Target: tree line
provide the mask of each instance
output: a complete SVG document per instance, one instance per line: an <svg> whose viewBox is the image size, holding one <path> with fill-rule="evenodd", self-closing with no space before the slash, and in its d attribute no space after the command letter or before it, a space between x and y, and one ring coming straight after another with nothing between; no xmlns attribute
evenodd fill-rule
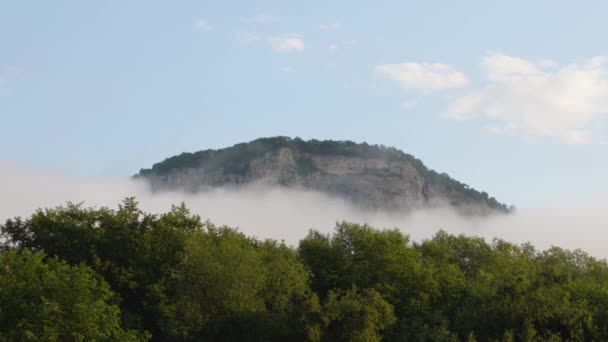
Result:
<svg viewBox="0 0 608 342"><path fill-rule="evenodd" d="M330 235L312 231L293 248L282 242L248 237L236 229L203 221L181 204L160 215L143 212L133 197L125 200L115 209L86 207L74 204L38 210L29 217L10 219L1 224L0 277L0 341L365 341L608 341L608 264L579 250L570 251L555 247L541 252L530 245L438 232L430 239L415 243L397 229L376 229L367 225L341 222Z"/></svg>

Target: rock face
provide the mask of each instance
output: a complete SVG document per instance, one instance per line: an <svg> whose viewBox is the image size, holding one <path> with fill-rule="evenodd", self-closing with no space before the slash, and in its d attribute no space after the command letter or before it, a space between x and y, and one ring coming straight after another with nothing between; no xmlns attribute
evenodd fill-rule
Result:
<svg viewBox="0 0 608 342"><path fill-rule="evenodd" d="M208 150L174 156L154 165L151 169L143 169L134 177L147 179L155 191L172 190L184 190L190 192L201 192L216 187L235 187L256 184L296 188L319 191L348 200L363 207L391 210L410 210L418 208L448 205L467 215L481 215L509 212L508 208L483 192L478 192L444 174L440 174L425 167L421 161L394 148L343 141L304 141L298 138L275 137L259 139L220 150Z"/></svg>

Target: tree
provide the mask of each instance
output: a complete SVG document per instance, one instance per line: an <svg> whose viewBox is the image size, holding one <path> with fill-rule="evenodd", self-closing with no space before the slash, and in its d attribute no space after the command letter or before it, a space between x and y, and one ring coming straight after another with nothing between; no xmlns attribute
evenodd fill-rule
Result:
<svg viewBox="0 0 608 342"><path fill-rule="evenodd" d="M323 333L323 340L330 341L345 341L370 342L381 341L382 337L381 332L387 327L394 323L396 319L391 305L384 300L378 292L372 289L360 290L354 285L351 289L343 291L331 291L328 295L327 301L323 309L323 316L325 323L325 330Z"/></svg>
<svg viewBox="0 0 608 342"><path fill-rule="evenodd" d="M425 269L420 262L419 252L409 244L408 237L397 230L377 230L367 225L361 225L342 222L337 225L335 233L331 236L312 232L300 242L299 251L303 262L311 270L312 289L321 296L322 301L333 290L348 290L354 285L363 290L373 289L379 293L394 307L398 321L395 326L388 329L388 334L394 336L410 336L402 338L417 339L416 333L419 326L425 324L424 318L433 314L430 306L433 294L438 292L439 284L433 280L431 269Z"/></svg>
<svg viewBox="0 0 608 342"><path fill-rule="evenodd" d="M0 341L146 341L147 336L130 331L121 330L119 308L112 303L114 295L107 284L96 275L90 268L83 265L72 266L55 258L45 259L44 253L34 253L27 250L11 250L0 252Z"/></svg>
<svg viewBox="0 0 608 342"><path fill-rule="evenodd" d="M381 230L365 225L339 223L333 234L310 233L295 249L276 241L262 241L249 237L230 227L218 227L193 215L182 205L160 216L142 212L133 199L126 199L117 210L88 208L73 204L39 211L25 219L13 219L0 226L0 235L4 237L0 254L0 340L84 341L145 340L147 330L155 341L243 340L260 341L326 341L335 340L378 341L599 341L608 340L608 264L581 251L569 251L554 247L544 251L537 251L529 244L518 245L499 240L487 241L477 237L456 236L440 231L433 238L415 243L397 229Z"/></svg>
<svg viewBox="0 0 608 342"><path fill-rule="evenodd" d="M278 340L293 339L295 335L304 335L303 321L297 318L299 309L309 293L308 274L299 261L295 252L284 245L273 241L262 242L249 238L235 230L227 227L216 227L208 223L206 229L193 234L189 241L185 261L180 276L178 303L178 318L175 329L176 333L186 340L216 339L229 340Z"/></svg>
<svg viewBox="0 0 608 342"><path fill-rule="evenodd" d="M83 263L94 269L109 284L111 289L118 294L123 327L151 332L154 340L165 340L167 336L165 323L173 318L175 307L172 299L175 294L176 268L182 263L186 242L190 233L203 227L199 217L191 215L185 206L175 207L168 213L159 216L141 212L134 198L126 198L116 211L106 208L85 208L81 205L71 204L50 209L39 210L26 220L19 219L8 220L0 229L7 239L6 246L34 251L44 251L49 257L57 257L73 265Z"/></svg>

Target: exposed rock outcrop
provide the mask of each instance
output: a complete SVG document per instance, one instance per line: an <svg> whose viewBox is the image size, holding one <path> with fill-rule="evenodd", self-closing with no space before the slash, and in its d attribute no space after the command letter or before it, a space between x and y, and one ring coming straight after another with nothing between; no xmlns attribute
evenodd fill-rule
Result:
<svg viewBox="0 0 608 342"><path fill-rule="evenodd" d="M485 193L476 191L446 175L427 169L420 160L393 148L343 141L306 141L282 137L265 138L219 150L208 150L171 157L149 169L142 169L136 177L147 179L156 191L181 189L191 192L205 191L211 188L229 186L235 187L254 184L281 186L319 191L346 199L360 206L393 210L409 210L423 207L448 205L467 215L483 215L493 213L508 213L507 207Z"/></svg>

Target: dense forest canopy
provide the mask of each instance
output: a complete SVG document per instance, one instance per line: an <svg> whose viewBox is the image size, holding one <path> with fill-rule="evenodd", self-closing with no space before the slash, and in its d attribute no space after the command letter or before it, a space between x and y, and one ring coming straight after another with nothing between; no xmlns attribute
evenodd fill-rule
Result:
<svg viewBox="0 0 608 342"><path fill-rule="evenodd" d="M177 206L161 216L141 211L134 199L127 199L117 209L89 208L74 204L36 211L30 217L10 219L0 225L2 248L0 252L0 341L199 341L203 340L304 341L597 341L608 339L608 264L581 251L569 251L555 247L541 252L528 244L519 245L500 240L489 242L477 237L457 236L440 231L428 240L414 242L397 229L382 229L346 222L338 223L334 232L328 235L313 231L293 247L277 241L257 239L243 235L236 229L202 221L184 206Z"/></svg>
<svg viewBox="0 0 608 342"><path fill-rule="evenodd" d="M197 167L212 160L226 161L231 160L240 161L244 164L249 160L280 148L286 147L306 153L326 155L335 155L368 158L381 158L391 160L405 160L413 163L419 171L425 174L428 170L420 160L395 148L378 145L370 145L366 143L356 143L352 141L317 140L313 139L306 141L300 138L279 137L260 138L250 142L237 144L231 147L217 150L210 149L191 153L187 152L168 158L161 162L154 164L151 169L141 169L139 175L145 176L152 173L157 174L165 174L171 170L177 168Z"/></svg>
<svg viewBox="0 0 608 342"><path fill-rule="evenodd" d="M485 204L498 212L509 212L508 206L500 202L486 193L475 190L467 185L452 178L447 173L439 173L426 167L421 160L396 148L379 145L371 145L367 143L358 143L351 141L320 140L312 139L306 141L300 138L279 137L260 138L247 143L242 143L226 148L214 150L209 149L191 153L187 152L167 158L148 169L141 169L135 177L166 177L172 170L181 169L199 168L212 169L221 168L225 174L243 175L248 171L251 161L283 148L288 148L302 155L317 155L351 157L366 159L374 158L381 159L391 162L398 161L405 162L412 166L427 183L443 189L447 192L454 192L462 194L465 199ZM297 161L298 173L307 174L318 171L310 160L301 156Z"/></svg>

